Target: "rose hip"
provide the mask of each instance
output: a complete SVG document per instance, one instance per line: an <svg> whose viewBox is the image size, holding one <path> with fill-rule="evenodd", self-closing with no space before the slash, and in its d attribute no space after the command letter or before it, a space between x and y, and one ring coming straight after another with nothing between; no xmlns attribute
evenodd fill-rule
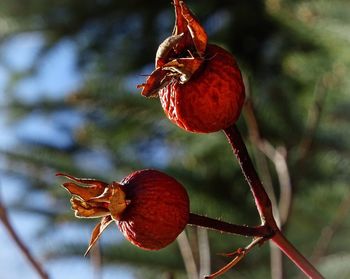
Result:
<svg viewBox="0 0 350 279"><path fill-rule="evenodd" d="M141 94L147 97L159 96L164 111L169 119L180 127L191 132L208 133L217 131L228 127L236 122L241 112L245 97L245 90L240 70L234 58L229 52L218 46L207 44L207 34L196 18L183 1L174 0L176 20L173 34L161 43L156 54L155 69L145 82L139 86L143 88Z"/></svg>
<svg viewBox="0 0 350 279"><path fill-rule="evenodd" d="M158 250L173 242L182 231L188 222L189 210L189 200L186 191L182 185L174 179L167 175L158 171L152 170L134 172L121 181L123 191L126 193L126 198L130 203L121 216L117 223L124 235L131 243L144 249Z"/></svg>
<svg viewBox="0 0 350 279"><path fill-rule="evenodd" d="M204 61L200 68L191 78L189 82L183 84L174 79L167 85L158 91L163 109L169 119L180 127L188 131L205 133L214 132L228 127L236 122L240 114L245 98L244 87L240 71L236 62L232 55L223 49L215 45L208 45L206 51L206 55L208 59Z"/></svg>
<svg viewBox="0 0 350 279"><path fill-rule="evenodd" d="M132 173L119 183L115 182L109 184L93 179L83 179L64 174L56 174L74 181L62 184L72 195L71 203L77 217L88 218L93 218L102 217L101 221L95 228L92 234L88 250L93 246L100 236L105 228L111 223L115 221L123 234L131 243L141 248L149 250L157 250L163 248L175 240L178 235L182 232L188 222L189 216L189 199L186 191L182 185L173 178L161 172L154 170L143 170ZM73 182L77 182L85 186L81 186Z"/></svg>

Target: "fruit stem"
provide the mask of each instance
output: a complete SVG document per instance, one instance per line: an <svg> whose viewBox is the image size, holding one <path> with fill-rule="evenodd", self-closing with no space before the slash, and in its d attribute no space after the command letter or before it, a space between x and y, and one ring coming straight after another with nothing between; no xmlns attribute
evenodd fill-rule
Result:
<svg viewBox="0 0 350 279"><path fill-rule="evenodd" d="M188 224L206 228L219 231L222 233L228 233L246 236L261 237L269 238L272 236L272 232L268 226L264 226L252 227L224 222L223 221L199 215L190 212Z"/></svg>
<svg viewBox="0 0 350 279"><path fill-rule="evenodd" d="M224 132L229 142L238 161L242 171L250 187L252 193L254 197L256 206L260 216L262 224L263 226L266 222L274 229L278 229L272 213L272 207L271 202L256 172L245 145L245 144L236 125L232 125L224 130Z"/></svg>
<svg viewBox="0 0 350 279"><path fill-rule="evenodd" d="M280 231L279 231L275 233L275 234L271 239L272 242L276 244L283 253L288 256L301 271L310 278L317 279L322 279L324 278L307 259L292 245Z"/></svg>
<svg viewBox="0 0 350 279"><path fill-rule="evenodd" d="M252 163L244 142L236 125L233 125L223 130L229 142L238 161L242 171L249 185L255 200L256 206L260 216L263 228L265 226L269 227L272 232L271 239L279 248L282 251L290 258L302 272L310 278L317 279L322 279L322 276L304 256L287 240L279 229L273 216L271 202Z"/></svg>

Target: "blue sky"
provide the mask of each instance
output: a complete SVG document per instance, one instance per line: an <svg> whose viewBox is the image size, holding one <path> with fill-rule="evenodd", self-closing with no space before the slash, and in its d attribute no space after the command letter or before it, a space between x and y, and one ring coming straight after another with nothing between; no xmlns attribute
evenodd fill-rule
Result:
<svg viewBox="0 0 350 279"><path fill-rule="evenodd" d="M9 119L8 114L7 101L9 97L6 86L9 79L8 71L20 72L28 69L37 58L40 48L43 43L43 39L38 33L30 33L13 38L0 48L0 128L2 132L0 136L0 150L21 149L21 139L42 142L49 142L57 147L64 147L70 144L72 140L65 129L73 129L83 124L83 118L79 113L72 111L61 111L48 115L39 110L31 112L28 117L14 122ZM80 278L93 279L93 271L89 259L83 257L83 250L81 257L49 260L43 258L46 251L57 248L60 241L73 242L78 235L81 242L88 243L91 228L84 223L71 226L60 224L49 238L43 238L39 233L42 228L47 225L47 220L40 215L16 210L14 205L26 199L24 198L26 183L20 179L0 173L0 197L9 209L11 220L16 230L31 250L43 263L52 278L63 278L67 279ZM10 93L25 103L32 104L42 99L57 100L65 97L80 86L84 78L76 71L75 65L77 50L73 42L67 41L62 41L41 60L38 70L34 76L26 78ZM1 278L6 279L20 278L33 279L39 278L10 238L2 225L0 225L0 262ZM116 278L122 278L129 279L134 278L130 268L122 266L106 266L103 270L103 279ZM54 203L50 196L43 193L30 195L31 201L49 206ZM111 168L103 151L94 151L94 154L104 168ZM0 155L0 170L9 168L6 158ZM113 230L114 241L121 241L122 236L117 237ZM77 161L88 161L82 159L87 154L81 154ZM83 168L93 168L89 164L85 164ZM109 239L108 230L105 239Z"/></svg>

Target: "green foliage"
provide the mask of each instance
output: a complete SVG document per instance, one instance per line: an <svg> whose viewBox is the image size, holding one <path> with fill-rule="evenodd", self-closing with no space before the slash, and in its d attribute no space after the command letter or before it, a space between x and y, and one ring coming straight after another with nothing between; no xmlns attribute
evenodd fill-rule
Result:
<svg viewBox="0 0 350 279"><path fill-rule="evenodd" d="M57 171L67 172L79 176L96 177L107 181L118 180L134 170L142 168L156 168L164 170L185 184L190 194L192 211L233 222L255 225L258 219L249 190L222 134L204 135L187 134L166 120L158 99L145 99L138 94L136 83L141 83L150 72L157 46L171 32L174 18L170 1L38 1L2 0L0 6L0 31L3 35L2 44L14 37L30 32L41 34L45 41L30 69L11 71L12 78L7 85L8 110L12 118L13 125L27 116L39 111L49 115L66 110L78 111L83 117L84 123L72 131L66 131L73 139L71 146L60 148L54 145L22 141L15 150L0 150L2 154L12 165L1 171L24 177L29 191L51 191L57 203L68 205L68 197L59 194L56 188L59 183L52 175ZM320 231L336 218L337 208L343 198L349 195L349 134L350 104L348 100L350 66L349 37L350 31L349 2L345 0L283 1L276 0L256 1L187 1L208 29L210 40L226 47L234 53L245 75L262 134L272 145L285 147L293 189L293 205L290 218L285 226L289 237L307 256L311 255L320 235ZM65 41L72 42L78 51L76 67L85 81L65 99L55 98L28 104L16 96L19 82L30 75L35 75L48 54L59 44ZM185 270L180 254L175 244L161 252L143 252L123 242L123 245L106 249L104 257L110 264L127 263L141 269L142 274L148 270L151 277L168 272L176 274L175 278L184 278ZM344 260L348 255L350 244L340 226L325 254L323 270L333 278L347 278L349 273ZM236 278L265 278L269 277L268 247L251 253L231 274ZM223 236L218 233L210 233L213 269L227 262L214 254L233 250L246 243L239 237ZM112 165L107 171L96 164L93 170L82 167L78 155L102 150ZM256 153L256 146L249 141L249 130L244 112L239 122L251 153ZM275 168L271 163L268 167L276 194L280 194ZM296 273L294 266L286 265L286 277ZM58 209L51 218L56 221L61 213ZM1 64L7 66L2 57Z"/></svg>

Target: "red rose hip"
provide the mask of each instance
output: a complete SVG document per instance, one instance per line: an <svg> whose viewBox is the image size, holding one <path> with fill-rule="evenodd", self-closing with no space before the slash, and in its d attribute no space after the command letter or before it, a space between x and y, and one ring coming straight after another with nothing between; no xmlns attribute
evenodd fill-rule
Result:
<svg viewBox="0 0 350 279"><path fill-rule="evenodd" d="M155 69L147 79L145 83L138 86L143 88L141 94L147 97L159 96L164 111L169 119L180 127L191 132L206 133L215 132L233 125L239 117L245 98L245 90L240 70L233 56L221 47L215 45L207 44L207 34L196 18L183 1L174 0L176 20L173 34L161 43L156 54Z"/></svg>
<svg viewBox="0 0 350 279"><path fill-rule="evenodd" d="M123 191L126 193L126 199L131 201L117 222L118 226L124 235L130 242L139 247L145 249L157 250L166 246L175 240L178 235L182 232L188 222L189 212L189 201L187 193L181 184L171 177L158 171L152 170L146 170L133 173L121 181Z"/></svg>
<svg viewBox="0 0 350 279"><path fill-rule="evenodd" d="M94 228L87 253L101 235L104 229L110 224L115 221L123 234L130 242L139 247L148 250L157 250L163 248L175 240L185 227L188 222L189 216L189 199L186 191L182 185L173 178L161 172L154 170L143 170L132 173L119 183L115 182L108 184L98 180L77 178L64 174L57 174L74 181L62 184L73 196L71 200L72 207L77 217L88 218L93 218L102 217L101 222Z"/></svg>
<svg viewBox="0 0 350 279"><path fill-rule="evenodd" d="M236 62L232 55L220 47L213 45L208 45L206 51L207 60L205 60L197 72L191 77L190 81L183 84L174 79L167 85L159 90L160 101L164 111L169 119L183 129L193 132L209 133L224 129L236 122L240 114L245 98L244 87L240 71Z"/></svg>

